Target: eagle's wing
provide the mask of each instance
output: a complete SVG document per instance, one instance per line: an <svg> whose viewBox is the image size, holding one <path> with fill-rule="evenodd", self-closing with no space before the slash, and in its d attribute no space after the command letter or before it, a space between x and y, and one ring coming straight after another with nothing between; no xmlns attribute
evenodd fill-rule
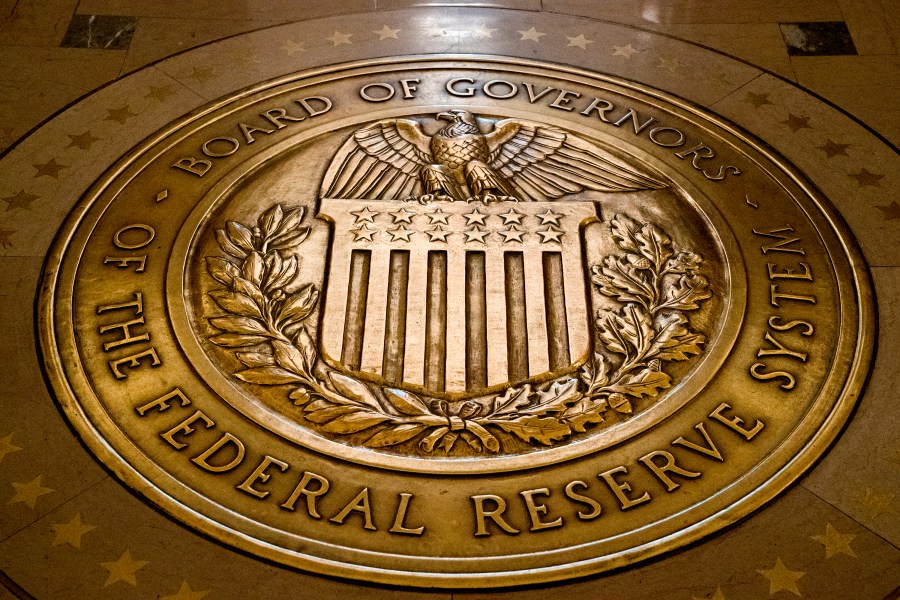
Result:
<svg viewBox="0 0 900 600"><path fill-rule="evenodd" d="M419 173L422 166L431 163L430 137L425 134L417 121L402 119L390 119L377 122L356 131L340 148L323 180L322 196L334 198L375 199L395 199L404 198L419 192L421 188Z"/></svg>
<svg viewBox="0 0 900 600"><path fill-rule="evenodd" d="M605 150L590 142L556 127L518 119L509 119L496 122L495 130L486 135L491 155L491 166L506 176L524 197L540 201L550 200L587 189L609 192L630 191L664 188L666 184L647 173L642 173Z"/></svg>

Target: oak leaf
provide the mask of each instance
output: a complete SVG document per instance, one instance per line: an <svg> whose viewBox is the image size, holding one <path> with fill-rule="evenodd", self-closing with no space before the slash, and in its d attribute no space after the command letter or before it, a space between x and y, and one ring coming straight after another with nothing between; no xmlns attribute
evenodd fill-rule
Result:
<svg viewBox="0 0 900 600"><path fill-rule="evenodd" d="M509 420L502 420L492 421L495 425L527 442L533 441L545 445L549 445L570 435L571 431L567 425L552 417L541 417L534 415L528 415Z"/></svg>

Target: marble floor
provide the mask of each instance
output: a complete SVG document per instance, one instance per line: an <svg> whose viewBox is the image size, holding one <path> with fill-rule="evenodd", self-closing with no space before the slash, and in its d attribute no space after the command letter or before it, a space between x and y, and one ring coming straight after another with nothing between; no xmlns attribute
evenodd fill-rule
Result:
<svg viewBox="0 0 900 600"><path fill-rule="evenodd" d="M900 419L895 393L900 352L900 191L900 0L608 0L494 0L490 1L342 0L315 3L290 0L155 0L0 0L0 332L0 598L356 598L476 598L723 599L790 598L886 600L900 598ZM548 587L486 593L417 592L357 584L289 571L234 552L220 565L216 545L181 528L123 489L79 444L50 399L35 349L33 314L35 291L43 260L58 225L84 190L111 161L166 122L251 82L314 66L373 56L436 52L478 52L552 60L636 79L694 101L742 125L796 163L831 198L859 240L871 271L878 303L879 348L873 372L855 416L835 446L798 485L742 523L688 549L624 571Z"/></svg>

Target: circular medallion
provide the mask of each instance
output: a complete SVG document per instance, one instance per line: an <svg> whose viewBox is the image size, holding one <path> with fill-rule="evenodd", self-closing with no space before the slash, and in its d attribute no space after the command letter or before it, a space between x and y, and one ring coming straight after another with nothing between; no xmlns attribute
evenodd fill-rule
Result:
<svg viewBox="0 0 900 600"><path fill-rule="evenodd" d="M172 124L122 158L87 193L62 229L48 264L40 301L41 343L51 381L68 417L90 447L121 479L180 521L252 554L313 571L375 581L419 586L486 587L554 580L611 569L684 545L743 517L782 490L820 456L848 418L870 364L873 318L868 278L857 248L824 198L789 164L733 125L673 96L613 77L518 59L409 57L350 64L284 77L231 95Z"/></svg>

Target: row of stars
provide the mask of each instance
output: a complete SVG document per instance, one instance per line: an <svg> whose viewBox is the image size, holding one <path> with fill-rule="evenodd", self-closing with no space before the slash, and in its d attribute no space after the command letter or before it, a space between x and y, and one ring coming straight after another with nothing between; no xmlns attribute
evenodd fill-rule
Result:
<svg viewBox="0 0 900 600"><path fill-rule="evenodd" d="M449 225L448 220L452 215L444 212L439 208L428 212L418 213L403 207L397 210L384 213L392 218L394 224L406 223L412 225L414 217L420 215L428 217L431 225L440 224ZM505 213L495 215L485 214L476 208L470 212L460 214L466 221L466 226L479 225L486 225L486 219L493 215L501 218L504 226L523 225L522 220L526 215L514 209L510 209ZM373 211L367 206L359 210L350 212L355 218L355 225L370 223L374 224L381 212ZM559 226L563 215L548 209L541 213L533 215L540 221L540 225L552 225Z"/></svg>
<svg viewBox="0 0 900 600"><path fill-rule="evenodd" d="M482 229L476 226L465 230L453 231L446 229L439 224L422 232L428 236L430 242L447 242L447 238L455 234L461 234L466 236L465 242L480 242L486 245L486 239L495 233L503 237L503 243L512 242L524 243L524 236L530 233L515 227L499 230ZM391 237L391 241L400 241L409 242L417 232L401 225L394 229L380 230L370 228L368 223L364 223L350 232L354 234L354 241L364 241L373 242L377 233L388 233ZM545 229L533 232L542 238L540 243L561 243L564 232L548 225Z"/></svg>

